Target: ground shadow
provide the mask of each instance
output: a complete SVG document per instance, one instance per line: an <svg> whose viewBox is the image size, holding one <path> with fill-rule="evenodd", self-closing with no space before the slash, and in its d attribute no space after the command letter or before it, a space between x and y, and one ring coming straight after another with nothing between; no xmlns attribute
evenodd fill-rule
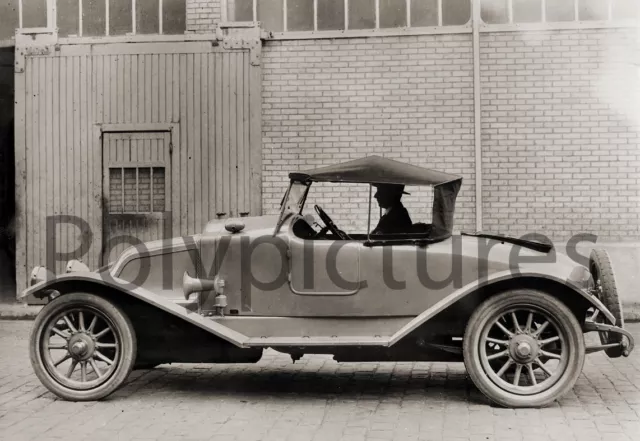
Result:
<svg viewBox="0 0 640 441"><path fill-rule="evenodd" d="M206 397L212 399L231 398L235 397L246 400L258 400L277 397L288 398L306 398L352 400L367 398L377 400L399 396L428 401L432 400L481 404L489 404L488 400L477 390L465 372L464 367L454 370L445 368L432 371L427 370L419 374L409 371L391 373L386 370L382 372L350 370L345 372L325 372L271 368L265 367L258 370L215 370L199 367L162 365L156 369L134 372L126 387L122 389L123 393L131 392L132 397L150 394L178 393L186 398Z"/></svg>

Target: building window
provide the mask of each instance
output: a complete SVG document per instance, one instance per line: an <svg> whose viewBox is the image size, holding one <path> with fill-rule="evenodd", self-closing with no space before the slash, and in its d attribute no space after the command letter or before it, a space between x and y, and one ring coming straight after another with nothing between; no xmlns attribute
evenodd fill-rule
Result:
<svg viewBox="0 0 640 441"><path fill-rule="evenodd" d="M489 24L531 23L550 22L593 21L613 21L638 18L639 5L637 0L481 0L481 16L484 23Z"/></svg>
<svg viewBox="0 0 640 441"><path fill-rule="evenodd" d="M433 26L465 25L469 23L471 16L471 0L227 0L228 16L232 21L260 21L266 30L275 32L290 31L307 31L352 30Z"/></svg>
<svg viewBox="0 0 640 441"><path fill-rule="evenodd" d="M22 1L22 27L27 28L45 28L47 25L47 1L45 0Z"/></svg>
<svg viewBox="0 0 640 441"><path fill-rule="evenodd" d="M166 208L165 167L110 167L109 172L109 188L108 209L109 213L151 213L164 212Z"/></svg>
<svg viewBox="0 0 640 441"><path fill-rule="evenodd" d="M186 29L186 0L57 0L57 23L59 35L64 37L77 36L133 35L138 34L183 34Z"/></svg>
<svg viewBox="0 0 640 441"><path fill-rule="evenodd" d="M19 4L18 0L0 0L0 41L11 39L15 34L15 29L19 27Z"/></svg>
<svg viewBox="0 0 640 441"><path fill-rule="evenodd" d="M264 29L274 32L295 31L353 30L466 25L471 22L471 0L226 0L229 20L234 21L260 21ZM638 18L639 0L479 0L481 4L481 19L486 24L501 24L582 21L612 21Z"/></svg>

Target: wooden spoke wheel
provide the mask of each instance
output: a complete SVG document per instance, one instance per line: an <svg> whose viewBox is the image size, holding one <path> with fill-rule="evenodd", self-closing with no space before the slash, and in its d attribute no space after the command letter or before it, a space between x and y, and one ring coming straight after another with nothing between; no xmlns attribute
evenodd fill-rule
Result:
<svg viewBox="0 0 640 441"><path fill-rule="evenodd" d="M136 341L133 327L127 317L120 308L101 297L92 294L77 293L63 295L55 299L45 306L36 319L30 341L30 353L33 369L40 380L50 391L62 398L74 401L98 400L110 394L122 384L133 368L136 354Z"/></svg>

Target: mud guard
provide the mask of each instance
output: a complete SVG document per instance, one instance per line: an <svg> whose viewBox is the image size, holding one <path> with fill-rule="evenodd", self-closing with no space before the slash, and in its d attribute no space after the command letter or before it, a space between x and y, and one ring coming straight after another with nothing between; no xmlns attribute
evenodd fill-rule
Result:
<svg viewBox="0 0 640 441"><path fill-rule="evenodd" d="M76 272L60 275L50 280L44 281L26 289L17 299L21 300L29 296L40 298L48 297L51 291L55 291L71 284L86 284L88 292L92 287L109 288L133 297L147 303L203 329L238 347L244 348L248 339L245 335L239 333L185 308L150 291L140 287L129 289L125 288L129 283L118 278L110 276L108 281L100 273L86 272Z"/></svg>
<svg viewBox="0 0 640 441"><path fill-rule="evenodd" d="M532 278L543 279L558 283L570 289L575 295L580 297L602 313L611 324L615 324L615 319L612 314L599 299L585 292L569 280L565 280L546 274L531 272L522 272L515 274L509 271L498 272L479 281L473 282L452 293L435 304L416 317L392 336L389 342L389 346L393 345L425 323L439 313L465 297L478 291L478 290L503 281L524 278L528 279Z"/></svg>

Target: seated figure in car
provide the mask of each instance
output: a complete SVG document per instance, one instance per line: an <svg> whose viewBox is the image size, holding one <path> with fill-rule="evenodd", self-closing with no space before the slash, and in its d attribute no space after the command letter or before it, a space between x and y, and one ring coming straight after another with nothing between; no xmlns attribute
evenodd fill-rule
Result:
<svg viewBox="0 0 640 441"><path fill-rule="evenodd" d="M407 210L402 204L401 199L404 194L409 194L404 191L404 185L396 184L374 184L377 190L374 197L375 197L379 205L384 211L376 227L372 230L371 234L389 234L406 233L410 232L412 226L412 222Z"/></svg>

